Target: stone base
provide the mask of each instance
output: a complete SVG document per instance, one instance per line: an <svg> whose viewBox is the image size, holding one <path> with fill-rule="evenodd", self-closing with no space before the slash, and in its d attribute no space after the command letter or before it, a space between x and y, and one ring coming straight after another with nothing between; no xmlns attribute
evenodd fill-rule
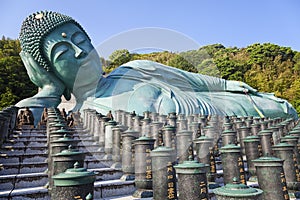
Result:
<svg viewBox="0 0 300 200"><path fill-rule="evenodd" d="M138 198L144 198L153 197L153 192L154 191L150 190L139 189L135 191L133 195L133 197Z"/></svg>
<svg viewBox="0 0 300 200"><path fill-rule="evenodd" d="M120 179L120 180L125 181L135 180L135 176L132 174L124 174Z"/></svg>

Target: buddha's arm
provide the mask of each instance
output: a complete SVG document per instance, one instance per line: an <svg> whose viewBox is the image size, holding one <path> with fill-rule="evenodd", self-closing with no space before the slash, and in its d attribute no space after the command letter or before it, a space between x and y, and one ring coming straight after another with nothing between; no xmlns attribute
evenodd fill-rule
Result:
<svg viewBox="0 0 300 200"><path fill-rule="evenodd" d="M64 93L65 87L63 83L52 73L47 71L36 62L31 55L27 53L22 51L20 54L22 60L26 68L29 77L32 82L41 89L40 90L37 94L30 98L25 99L21 101L17 104L17 106L22 107L27 106L32 107L30 106L44 105L48 107L52 106L56 106L60 103L62 94Z"/></svg>

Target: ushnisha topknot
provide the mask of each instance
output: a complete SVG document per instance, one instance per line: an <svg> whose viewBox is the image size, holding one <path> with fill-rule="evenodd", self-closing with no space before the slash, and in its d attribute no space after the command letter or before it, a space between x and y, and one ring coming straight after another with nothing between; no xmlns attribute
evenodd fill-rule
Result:
<svg viewBox="0 0 300 200"><path fill-rule="evenodd" d="M90 39L85 31L80 24L70 17L56 12L48 11L43 11L34 13L29 16L23 21L19 37L21 45L22 50L32 55L35 60L43 67L48 71L50 71L50 63L44 54L43 49L43 43L46 36L50 33L56 28L64 24L68 23L72 23L79 27L87 36Z"/></svg>

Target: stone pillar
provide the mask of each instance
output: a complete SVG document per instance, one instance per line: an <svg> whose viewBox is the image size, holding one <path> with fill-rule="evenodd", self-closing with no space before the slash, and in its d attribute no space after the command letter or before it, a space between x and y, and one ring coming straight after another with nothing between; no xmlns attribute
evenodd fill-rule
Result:
<svg viewBox="0 0 300 200"><path fill-rule="evenodd" d="M236 177L240 180L241 183L246 184L246 179L245 175L244 166L241 154L240 147L232 144L230 144L220 148L222 164L223 166L223 172L224 184L232 183L233 178Z"/></svg>
<svg viewBox="0 0 300 200"><path fill-rule="evenodd" d="M106 156L105 154L105 159L112 159L113 140L113 136L112 129L117 123L115 121L112 120L108 121L105 125L105 152Z"/></svg>
<svg viewBox="0 0 300 200"><path fill-rule="evenodd" d="M240 128L238 134L239 132L239 142L241 149L242 154L245 155L245 149L243 139L248 136L250 135L250 128L249 128L245 126L241 127Z"/></svg>
<svg viewBox="0 0 300 200"><path fill-rule="evenodd" d="M191 147L192 143L192 131L182 130L178 132L177 131L176 138L177 155L178 161L179 163L183 163L183 162L188 160L189 154L189 148Z"/></svg>
<svg viewBox="0 0 300 200"><path fill-rule="evenodd" d="M163 127L163 140L164 146L174 148L175 150L175 136L176 128L174 126L168 125Z"/></svg>
<svg viewBox="0 0 300 200"><path fill-rule="evenodd" d="M262 149L263 156L268 155L269 155L269 156L273 154L271 147L273 144L272 136L272 132L269 130L264 130L260 131L258 135L260 138L260 142Z"/></svg>
<svg viewBox="0 0 300 200"><path fill-rule="evenodd" d="M213 138L209 138L206 136L201 136L195 140L194 141L196 147L196 151L197 159L200 163L206 164L211 167L208 173L208 177L209 181L213 182L215 180L216 170L216 165L214 157L213 146L214 146L214 142Z"/></svg>
<svg viewBox="0 0 300 200"><path fill-rule="evenodd" d="M181 164L175 166L176 173L178 178L178 189L179 193L178 200L189 200L204 199L208 199L207 179L206 174L208 166L202 163L199 163L191 158L189 161L185 161Z"/></svg>
<svg viewBox="0 0 300 200"><path fill-rule="evenodd" d="M259 147L260 143L260 139L259 136L255 135L251 135L253 136L248 136L243 140L245 148L245 153L247 161L248 170L251 176L256 176L256 169L252 160L256 159L260 157Z"/></svg>
<svg viewBox="0 0 300 200"><path fill-rule="evenodd" d="M158 147L159 145L159 130L161 130L163 126L163 124L164 123L155 121L153 122L152 122L150 126L151 130L151 135L154 140L155 138L154 148Z"/></svg>
<svg viewBox="0 0 300 200"><path fill-rule="evenodd" d="M189 115L186 117L188 126L189 126L194 122L196 121L194 121L195 117L196 116L190 115Z"/></svg>
<svg viewBox="0 0 300 200"><path fill-rule="evenodd" d="M253 119L246 119L245 122L245 126L249 128L251 128L251 126L253 123Z"/></svg>
<svg viewBox="0 0 300 200"><path fill-rule="evenodd" d="M127 130L121 134L122 140L122 170L124 174L121 178L121 180L134 180L134 171L135 173L134 164L134 153L133 140L135 140L139 134L138 132L131 130Z"/></svg>
<svg viewBox="0 0 300 200"><path fill-rule="evenodd" d="M265 121L264 121L260 123L260 126L261 130L265 130L268 129L268 123Z"/></svg>
<svg viewBox="0 0 300 200"><path fill-rule="evenodd" d="M293 190L299 191L300 187L300 182L298 182L299 178L299 172L298 167L297 165L295 169L294 152L294 146L290 144L284 143L280 143L278 144L273 146L272 148L274 152L274 156L275 156L283 160L284 160L283 167L287 184L288 189Z"/></svg>
<svg viewBox="0 0 300 200"><path fill-rule="evenodd" d="M100 126L99 119L101 116L100 114L95 114L97 113L93 114L93 129L92 127L93 132L92 132L94 140L97 141L99 141L100 129L99 131Z"/></svg>
<svg viewBox="0 0 300 200"><path fill-rule="evenodd" d="M120 110L116 110L115 113L115 120L117 123L121 123L122 121L122 112L124 111Z"/></svg>
<svg viewBox="0 0 300 200"><path fill-rule="evenodd" d="M258 135L258 134L260 130L260 125L256 123L255 123L251 125L251 135Z"/></svg>
<svg viewBox="0 0 300 200"><path fill-rule="evenodd" d="M175 127L177 126L176 121L177 123L177 117L175 112L171 112L173 113L169 113L167 120L169 125Z"/></svg>
<svg viewBox="0 0 300 200"><path fill-rule="evenodd" d="M173 148L161 146L151 151L150 155L152 159L152 164L153 186L153 200L177 199L176 195L175 197L176 191L175 173L173 170L172 164L175 160L175 152Z"/></svg>
<svg viewBox="0 0 300 200"><path fill-rule="evenodd" d="M273 141L275 145L279 143L280 143L280 139L279 128L275 126L273 126L267 129L270 130L273 132L272 135Z"/></svg>
<svg viewBox="0 0 300 200"><path fill-rule="evenodd" d="M258 180L259 187L264 191L262 195L263 196L262 200L288 200L289 198L288 192L287 190L286 181L283 169L283 160L273 157L261 157L258 159L253 160L255 166Z"/></svg>
<svg viewBox="0 0 300 200"><path fill-rule="evenodd" d="M233 130L233 124L231 123L224 123L223 128L224 131L231 130Z"/></svg>
<svg viewBox="0 0 300 200"><path fill-rule="evenodd" d="M141 119L140 121L141 117L139 115L135 115L137 116L133 117L133 122L134 120L133 125L133 129L132 130L139 132L141 132Z"/></svg>
<svg viewBox="0 0 300 200"><path fill-rule="evenodd" d="M145 118L141 120L142 122L142 129L140 137L141 136L152 137L152 135L150 135L150 127L151 119L149 118ZM148 116L147 114L146 116Z"/></svg>
<svg viewBox="0 0 300 200"><path fill-rule="evenodd" d="M139 138L132 143L134 143L135 153L135 185L137 189L133 195L133 197L142 198L152 197L153 196L152 187L152 162L151 158L150 153L154 148L154 141L156 140L146 137L141 137Z"/></svg>
<svg viewBox="0 0 300 200"><path fill-rule="evenodd" d="M167 115L159 115L158 117L158 121L163 123L164 124L168 123L167 122Z"/></svg>
<svg viewBox="0 0 300 200"><path fill-rule="evenodd" d="M201 125L202 130L206 125L207 124L207 120L206 116L202 115L199 117L199 122Z"/></svg>
<svg viewBox="0 0 300 200"><path fill-rule="evenodd" d="M188 130L187 121L186 119L179 119L181 120L177 120L177 130L176 128L177 132L183 130Z"/></svg>
<svg viewBox="0 0 300 200"><path fill-rule="evenodd" d="M133 113L128 113L125 115L126 117L127 122L126 123L128 128L131 129L133 128L133 121L134 123L133 119L134 115Z"/></svg>
<svg viewBox="0 0 300 200"><path fill-rule="evenodd" d="M128 126L127 123L126 114L127 116L128 112L122 111L121 114L122 115L121 120L122 118L121 124L124 126Z"/></svg>
<svg viewBox="0 0 300 200"><path fill-rule="evenodd" d="M84 168L79 168L78 163L75 163L73 169L68 169L63 173L53 176L55 189L54 198L52 199L59 200L74 199L75 196L83 199L90 194L93 195L94 191L95 173L93 172L89 172Z"/></svg>
<svg viewBox="0 0 300 200"><path fill-rule="evenodd" d="M99 130L99 150L97 151L101 152L104 152L105 142L105 128L106 124L109 120L109 118L107 117L102 117L100 118L99 127L100 125Z"/></svg>
<svg viewBox="0 0 300 200"><path fill-rule="evenodd" d="M218 200L241 200L239 199L248 200L262 200L262 195L263 191L259 189L253 188L248 187L247 185L241 184L237 180L237 178L234 178L233 183L229 183L224 186L213 190L213 192Z"/></svg>
<svg viewBox="0 0 300 200"><path fill-rule="evenodd" d="M221 135L222 139L222 146L224 146L230 144L237 144L236 138L237 132L233 130L226 130L224 131L223 131Z"/></svg>
<svg viewBox="0 0 300 200"><path fill-rule="evenodd" d="M114 168L119 169L122 167L121 162L121 131L122 131L120 127L115 126L115 127L112 128L113 140L112 158L113 162L114 162L112 166L110 167Z"/></svg>
<svg viewBox="0 0 300 200"><path fill-rule="evenodd" d="M151 121L158 121L158 119L159 113L152 112L151 114L150 112L150 117Z"/></svg>
<svg viewBox="0 0 300 200"><path fill-rule="evenodd" d="M193 123L189 124L189 128L188 130L193 132L192 137L193 141L194 140L202 135L200 134L199 136L199 133L201 133L201 129L200 124L199 122L191 122Z"/></svg>

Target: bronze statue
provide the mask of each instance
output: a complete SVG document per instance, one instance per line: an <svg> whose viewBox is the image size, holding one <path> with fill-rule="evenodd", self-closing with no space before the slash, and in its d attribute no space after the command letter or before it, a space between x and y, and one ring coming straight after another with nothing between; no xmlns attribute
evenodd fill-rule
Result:
<svg viewBox="0 0 300 200"><path fill-rule="evenodd" d="M226 115L272 117L292 117L297 118L297 114L294 108L285 100L277 98L272 94L260 93L245 83L236 81L230 81L214 77L188 72L147 60L138 60L129 62L117 68L107 76L103 77L100 59L87 34L81 26L75 20L68 16L59 13L45 11L30 15L23 23L20 35L20 39L22 50L20 54L32 82L42 89L32 98L24 99L16 105L22 107L28 106L35 107L35 112L40 112L38 108L58 106L62 95L69 99L71 92L76 98L76 105L73 111L88 108L96 109L99 113L105 113L119 109L131 112L135 110L137 114L141 114L145 111L156 112L163 114L173 112L185 114L199 113L205 115Z"/></svg>

